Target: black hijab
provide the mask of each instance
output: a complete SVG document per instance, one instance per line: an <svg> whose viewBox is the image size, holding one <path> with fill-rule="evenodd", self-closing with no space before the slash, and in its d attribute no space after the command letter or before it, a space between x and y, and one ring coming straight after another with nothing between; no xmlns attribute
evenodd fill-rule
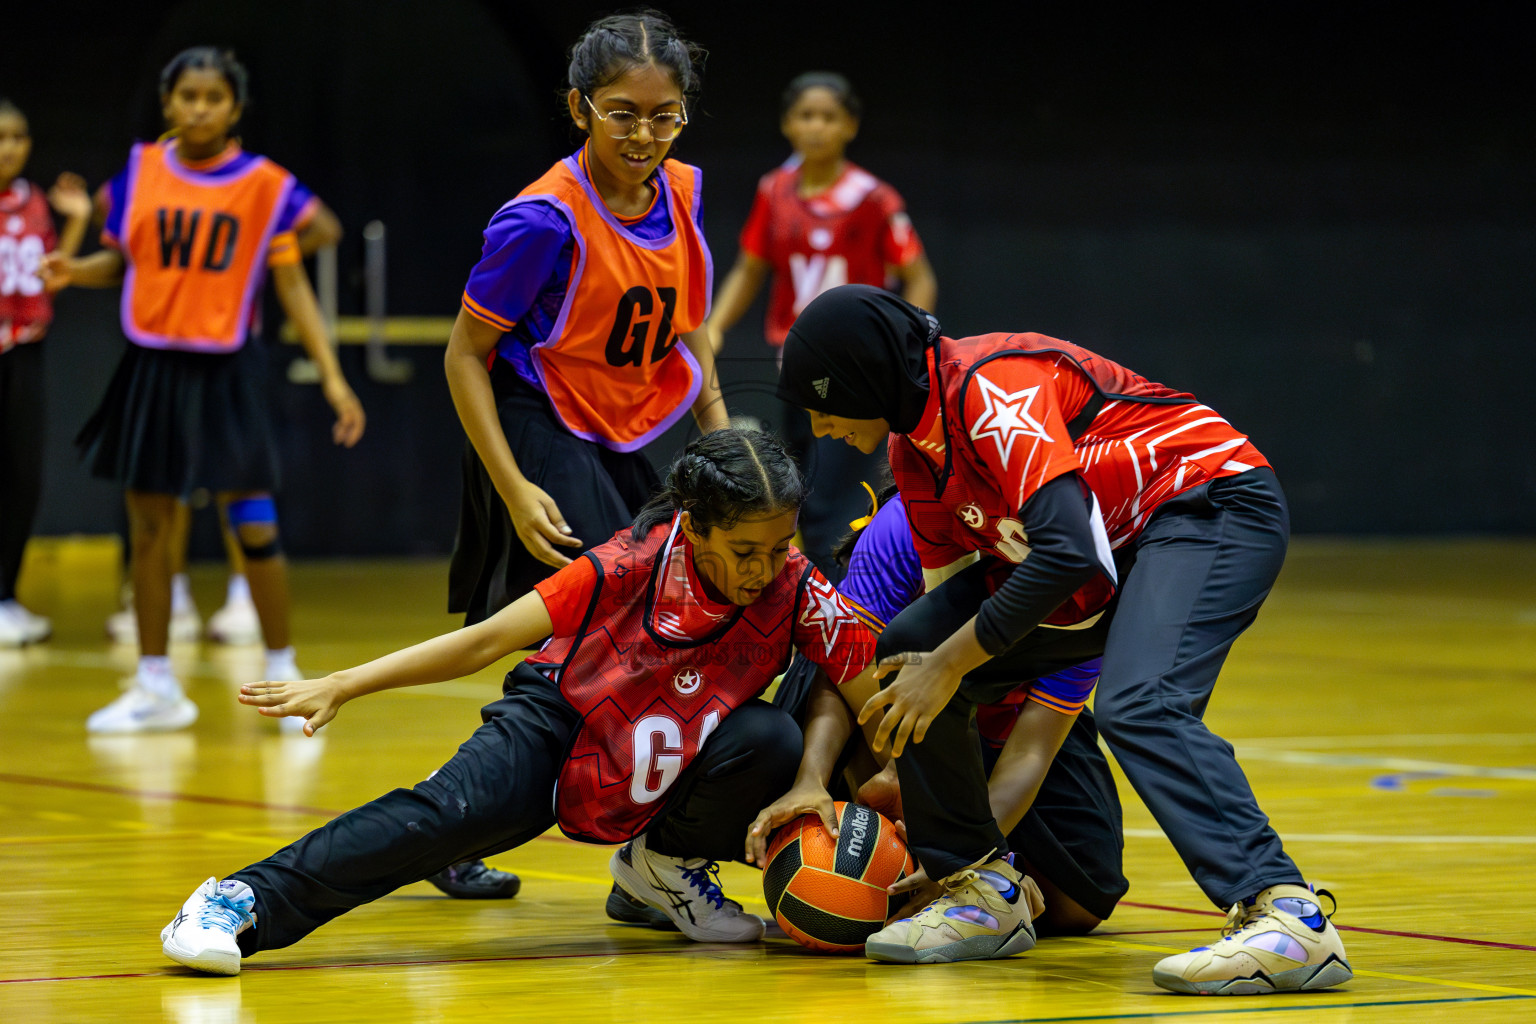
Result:
<svg viewBox="0 0 1536 1024"><path fill-rule="evenodd" d="M798 406L853 419L885 419L897 433L908 433L917 427L928 397L927 349L938 341L940 327L936 318L884 289L865 285L845 285L828 290L806 306L787 334L777 392L781 398Z"/></svg>

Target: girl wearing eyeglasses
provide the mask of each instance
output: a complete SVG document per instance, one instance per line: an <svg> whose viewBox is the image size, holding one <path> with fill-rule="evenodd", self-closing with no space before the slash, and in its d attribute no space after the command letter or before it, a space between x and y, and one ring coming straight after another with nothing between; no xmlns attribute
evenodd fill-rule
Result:
<svg viewBox="0 0 1536 1024"><path fill-rule="evenodd" d="M466 625L483 620L586 549L605 541L630 521L660 483L641 449L690 410L703 433L728 424L704 327L712 282L712 263L701 226L700 171L666 156L688 121L688 101L698 91L697 49L658 11L609 16L593 23L571 49L566 100L570 118L587 137L581 146L496 212L485 231L482 258L470 273L445 359L449 387L468 438L460 528L450 573L450 609L466 614Z"/></svg>

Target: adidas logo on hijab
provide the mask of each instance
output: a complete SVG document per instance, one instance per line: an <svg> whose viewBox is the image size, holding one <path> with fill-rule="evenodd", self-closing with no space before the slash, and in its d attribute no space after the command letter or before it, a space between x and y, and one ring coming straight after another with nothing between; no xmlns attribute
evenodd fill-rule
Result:
<svg viewBox="0 0 1536 1024"><path fill-rule="evenodd" d="M830 377L823 377L813 381L812 385L819 397L825 399L828 395L830 384Z"/></svg>

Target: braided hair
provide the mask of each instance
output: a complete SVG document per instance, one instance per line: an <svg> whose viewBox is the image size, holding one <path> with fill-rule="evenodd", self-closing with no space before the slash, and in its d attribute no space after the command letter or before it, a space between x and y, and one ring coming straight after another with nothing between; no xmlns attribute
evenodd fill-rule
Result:
<svg viewBox="0 0 1536 1024"><path fill-rule="evenodd" d="M596 90L610 84L634 68L652 64L670 71L684 97L691 100L697 95L700 85L699 68L706 54L703 49L682 37L667 15L654 9L643 8L630 12L608 16L593 22L571 49L568 70L568 87L589 96Z"/></svg>
<svg viewBox="0 0 1536 1024"><path fill-rule="evenodd" d="M632 540L639 541L656 525L670 520L676 511L688 511L694 529L704 536L716 527L730 529L743 519L767 518L798 509L805 497L805 484L796 464L781 441L770 433L728 427L692 440L671 467L664 488L638 513L631 531Z"/></svg>

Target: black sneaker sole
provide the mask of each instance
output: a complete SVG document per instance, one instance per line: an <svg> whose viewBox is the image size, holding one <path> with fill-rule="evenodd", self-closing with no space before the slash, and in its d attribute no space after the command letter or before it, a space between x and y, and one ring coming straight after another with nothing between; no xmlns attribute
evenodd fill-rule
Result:
<svg viewBox="0 0 1536 1024"><path fill-rule="evenodd" d="M663 931L678 931L676 924L663 912L632 897L615 883L606 899L605 910L608 917L615 922L627 925L641 926Z"/></svg>
<svg viewBox="0 0 1536 1024"><path fill-rule="evenodd" d="M452 878L446 869L425 879L448 896L457 899L476 900L511 899L520 892L521 883L518 875L491 869L477 877L482 879L493 871L496 877L494 885L483 882L467 883Z"/></svg>

